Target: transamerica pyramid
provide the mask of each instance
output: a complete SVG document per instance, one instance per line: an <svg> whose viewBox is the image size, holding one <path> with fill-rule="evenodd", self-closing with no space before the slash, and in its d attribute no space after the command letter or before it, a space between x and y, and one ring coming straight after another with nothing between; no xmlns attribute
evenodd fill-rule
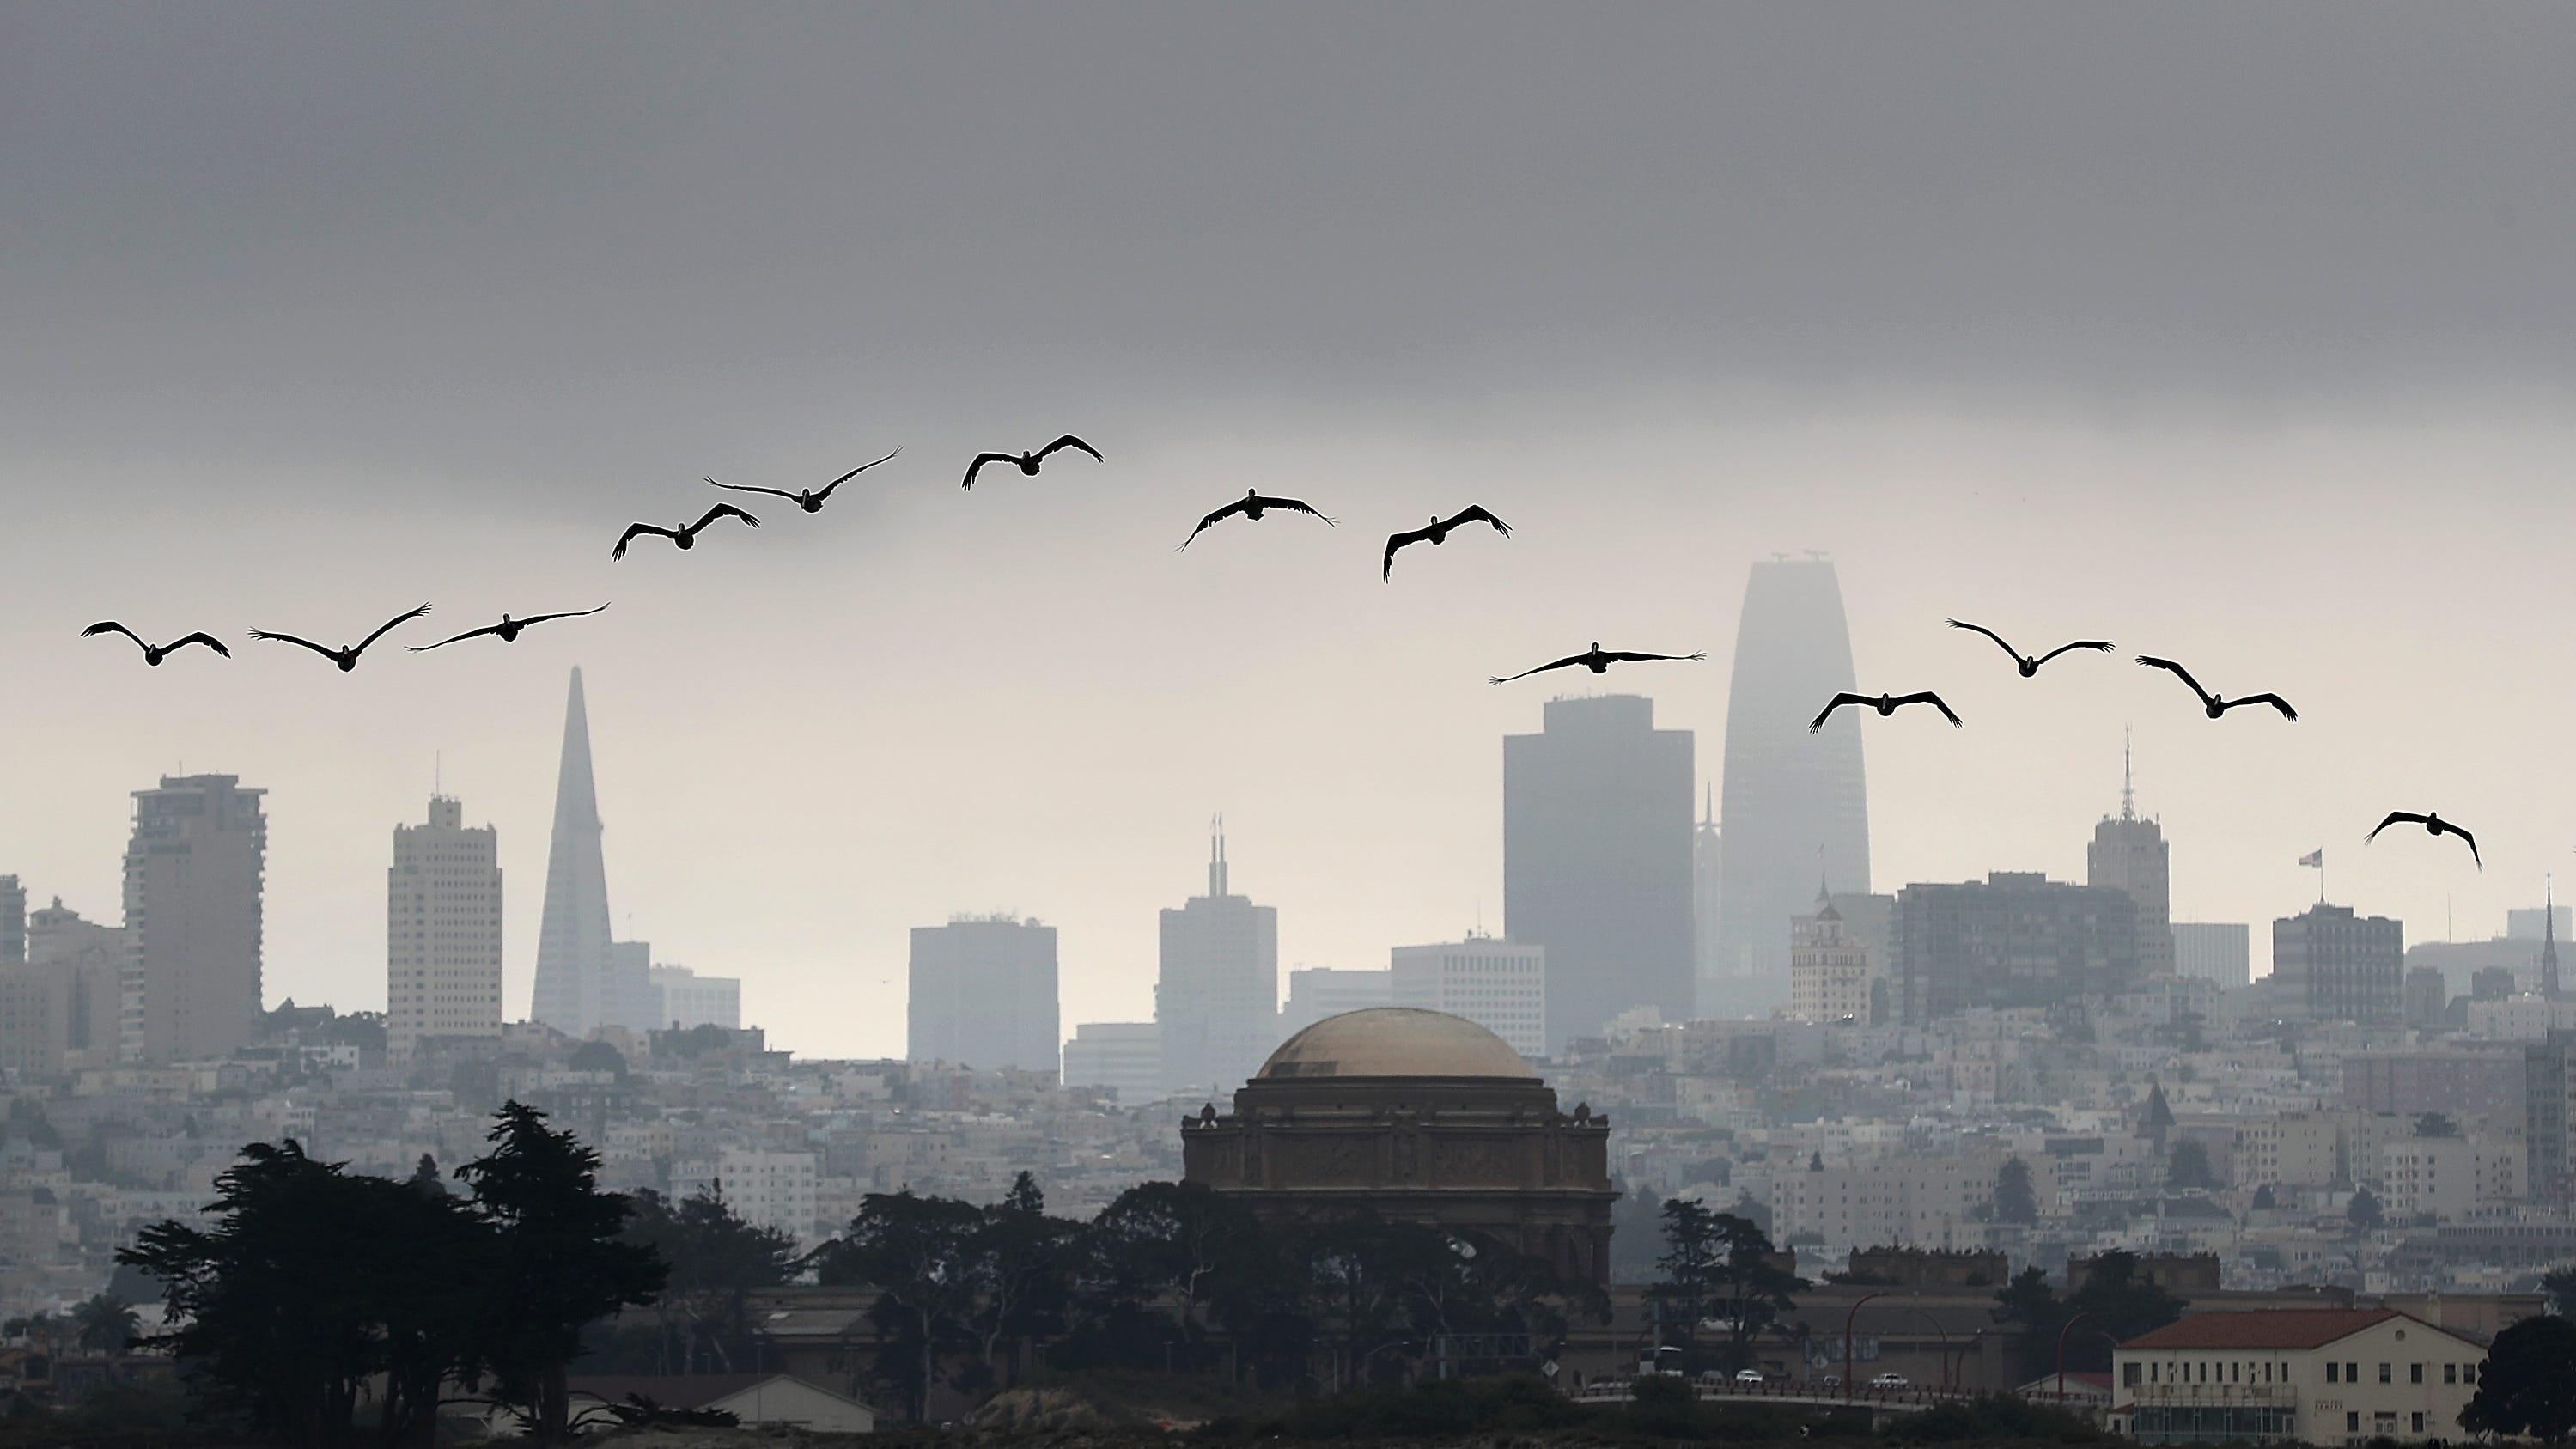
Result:
<svg viewBox="0 0 2576 1449"><path fill-rule="evenodd" d="M612 980L611 923L605 881L601 821L598 812L581 671L576 667L571 674L531 1012L533 1018L579 1039L618 1017Z"/></svg>

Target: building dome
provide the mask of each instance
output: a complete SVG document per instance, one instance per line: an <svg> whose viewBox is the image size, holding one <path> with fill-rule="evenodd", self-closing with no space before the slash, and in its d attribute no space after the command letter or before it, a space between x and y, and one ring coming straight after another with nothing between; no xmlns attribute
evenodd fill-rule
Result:
<svg viewBox="0 0 2576 1449"><path fill-rule="evenodd" d="M1297 1033L1277 1048L1256 1072L1256 1080L1339 1078L1501 1078L1536 1080L1537 1074L1499 1035L1472 1021L1444 1012L1409 1007L1367 1008L1326 1018Z"/></svg>

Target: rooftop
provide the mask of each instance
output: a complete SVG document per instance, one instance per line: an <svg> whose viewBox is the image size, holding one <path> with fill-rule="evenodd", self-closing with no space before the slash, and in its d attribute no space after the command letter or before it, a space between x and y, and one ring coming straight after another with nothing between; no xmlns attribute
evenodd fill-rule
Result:
<svg viewBox="0 0 2576 1449"><path fill-rule="evenodd" d="M2119 1345L2124 1350L2165 1350L2304 1349L2322 1347L2390 1319L2409 1317L2393 1309L2277 1309L2195 1314Z"/></svg>
<svg viewBox="0 0 2576 1449"><path fill-rule="evenodd" d="M1278 1047L1255 1074L1257 1078L1278 1079L1377 1077L1487 1078L1535 1079L1537 1075L1503 1039L1481 1025L1448 1013L1409 1007L1361 1009L1328 1017L1300 1031Z"/></svg>

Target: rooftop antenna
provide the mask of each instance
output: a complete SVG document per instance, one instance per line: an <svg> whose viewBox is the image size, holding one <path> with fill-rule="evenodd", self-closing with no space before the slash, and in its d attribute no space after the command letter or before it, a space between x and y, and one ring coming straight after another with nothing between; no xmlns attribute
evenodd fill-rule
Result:
<svg viewBox="0 0 2576 1449"><path fill-rule="evenodd" d="M1227 870L1224 843L1222 816L1220 812L1211 817L1211 856L1209 870L1209 895L1214 898L1227 895Z"/></svg>
<svg viewBox="0 0 2576 1449"><path fill-rule="evenodd" d="M2132 760L2132 730L2124 726L2123 773L2124 779L2122 797L2121 817L2125 821L2135 820L2134 806Z"/></svg>
<svg viewBox="0 0 2576 1449"><path fill-rule="evenodd" d="M443 796L443 752L434 752L434 773L433 796Z"/></svg>

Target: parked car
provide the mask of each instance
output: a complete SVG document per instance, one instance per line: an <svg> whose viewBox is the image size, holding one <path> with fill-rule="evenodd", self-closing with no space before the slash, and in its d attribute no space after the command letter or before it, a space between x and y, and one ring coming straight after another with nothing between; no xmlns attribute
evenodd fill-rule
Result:
<svg viewBox="0 0 2576 1449"><path fill-rule="evenodd" d="M1892 1372L1882 1372L1869 1381L1869 1387L1882 1389L1910 1387L1909 1381L1905 1376Z"/></svg>
<svg viewBox="0 0 2576 1449"><path fill-rule="evenodd" d="M1734 1376L1734 1382L1740 1385L1760 1385L1766 1382L1766 1376L1761 1370L1749 1367L1739 1370Z"/></svg>
<svg viewBox="0 0 2576 1449"><path fill-rule="evenodd" d="M1838 1374L1827 1374L1817 1381L1820 1386L1826 1388L1839 1388L1842 1382Z"/></svg>

